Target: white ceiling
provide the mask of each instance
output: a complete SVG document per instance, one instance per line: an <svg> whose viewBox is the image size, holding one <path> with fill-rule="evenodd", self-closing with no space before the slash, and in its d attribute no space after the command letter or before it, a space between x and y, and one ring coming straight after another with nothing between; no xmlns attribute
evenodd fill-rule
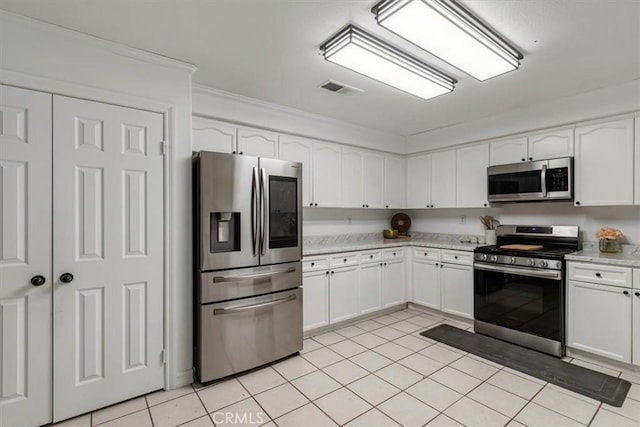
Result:
<svg viewBox="0 0 640 427"><path fill-rule="evenodd" d="M415 134L499 114L514 109L640 79L640 0L460 0L466 7L508 39L524 56L520 69L484 82L479 82L378 26L370 10L376 0L48 0L0 0L0 8L124 44L195 64L199 68L194 77L194 83L404 136ZM459 81L453 93L425 101L394 89L323 60L318 48L326 39L348 23L354 23L430 63ZM331 78L365 91L353 96L334 95L317 87Z"/></svg>

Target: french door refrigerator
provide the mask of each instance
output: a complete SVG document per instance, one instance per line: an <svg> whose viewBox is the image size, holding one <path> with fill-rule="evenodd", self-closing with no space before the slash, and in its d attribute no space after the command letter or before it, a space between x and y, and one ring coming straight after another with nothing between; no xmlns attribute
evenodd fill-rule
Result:
<svg viewBox="0 0 640 427"><path fill-rule="evenodd" d="M302 180L302 164L293 162L240 155L200 151L193 155L194 221L194 361L197 380L204 383L256 367L298 352L302 349Z"/></svg>

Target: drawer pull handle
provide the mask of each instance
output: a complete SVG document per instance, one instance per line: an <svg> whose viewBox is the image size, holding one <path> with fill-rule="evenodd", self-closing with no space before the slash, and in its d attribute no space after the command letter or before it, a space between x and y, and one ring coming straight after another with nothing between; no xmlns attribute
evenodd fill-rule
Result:
<svg viewBox="0 0 640 427"><path fill-rule="evenodd" d="M370 255L370 259L374 258L373 257L373 255Z"/></svg>
<svg viewBox="0 0 640 427"><path fill-rule="evenodd" d="M455 254L454 259L458 259L458 256L456 255Z"/></svg>
<svg viewBox="0 0 640 427"><path fill-rule="evenodd" d="M227 308L215 309L213 311L213 315L229 314L230 313L251 310L263 307L271 306L291 301L296 299L296 295L293 294L285 298L278 299L271 301L263 303L247 305L243 306L236 306Z"/></svg>
<svg viewBox="0 0 640 427"><path fill-rule="evenodd" d="M396 252L393 252L393 256L396 256Z"/></svg>
<svg viewBox="0 0 640 427"><path fill-rule="evenodd" d="M344 260L345 264L347 261L346 257Z"/></svg>
<svg viewBox="0 0 640 427"><path fill-rule="evenodd" d="M427 256L429 254L426 252L425 251L424 256Z"/></svg>
<svg viewBox="0 0 640 427"><path fill-rule="evenodd" d="M601 273L597 272L596 274L595 272L596 277L600 278L601 277Z"/></svg>
<svg viewBox="0 0 640 427"><path fill-rule="evenodd" d="M217 276L213 277L213 283L228 282L244 280L251 279L255 280L268 278L295 272L297 267L289 267L288 269L282 270L265 273L251 274L246 275L230 276Z"/></svg>
<svg viewBox="0 0 640 427"><path fill-rule="evenodd" d="M625 295L629 295L629 292L625 290L624 292L623 290L623 294Z"/></svg>
<svg viewBox="0 0 640 427"><path fill-rule="evenodd" d="M635 292L634 295L636 296L640 296L640 292Z"/></svg>
<svg viewBox="0 0 640 427"><path fill-rule="evenodd" d="M311 262L311 265L312 267L316 265L315 264L314 262Z"/></svg>

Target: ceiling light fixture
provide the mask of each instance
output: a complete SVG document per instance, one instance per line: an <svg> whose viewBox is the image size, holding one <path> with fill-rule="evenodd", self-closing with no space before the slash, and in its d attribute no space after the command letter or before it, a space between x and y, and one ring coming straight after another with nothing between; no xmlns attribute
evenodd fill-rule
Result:
<svg viewBox="0 0 640 427"><path fill-rule="evenodd" d="M424 99L429 99L452 91L457 80L451 78L409 55L352 25L349 25L323 44L321 48L325 59L396 88Z"/></svg>
<svg viewBox="0 0 640 427"><path fill-rule="evenodd" d="M454 0L384 0L372 7L377 23L479 80L483 81L495 76L517 69L522 55L512 47L496 33L481 22Z"/></svg>

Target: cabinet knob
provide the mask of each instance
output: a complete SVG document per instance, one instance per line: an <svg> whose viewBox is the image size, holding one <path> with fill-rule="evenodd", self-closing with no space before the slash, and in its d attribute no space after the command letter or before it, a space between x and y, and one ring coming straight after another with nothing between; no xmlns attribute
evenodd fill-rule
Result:
<svg viewBox="0 0 640 427"><path fill-rule="evenodd" d="M433 208L436 206L432 205L429 207Z"/></svg>
<svg viewBox="0 0 640 427"><path fill-rule="evenodd" d="M324 274L329 275L329 271L325 271L327 272Z"/></svg>
<svg viewBox="0 0 640 427"><path fill-rule="evenodd" d="M386 208L389 208L389 205L386 205Z"/></svg>
<svg viewBox="0 0 640 427"><path fill-rule="evenodd" d="M335 274L334 273L334 271L331 271L331 275Z"/></svg>
<svg viewBox="0 0 640 427"><path fill-rule="evenodd" d="M384 265L385 266L388 264L385 262Z"/></svg>
<svg viewBox="0 0 640 427"><path fill-rule="evenodd" d="M362 208L365 208L365 204L364 205L363 203Z"/></svg>
<svg viewBox="0 0 640 427"><path fill-rule="evenodd" d="M309 206L313 206L313 203L310 203Z"/></svg>
<svg viewBox="0 0 640 427"><path fill-rule="evenodd" d="M534 159L531 157L529 157L529 160L531 161Z"/></svg>
<svg viewBox="0 0 640 427"><path fill-rule="evenodd" d="M484 203L484 207L487 207L487 203Z"/></svg>
<svg viewBox="0 0 640 427"><path fill-rule="evenodd" d="M443 268L444 264L440 264L440 267Z"/></svg>
<svg viewBox="0 0 640 427"><path fill-rule="evenodd" d="M367 203L366 208L369 208L369 205Z"/></svg>
<svg viewBox="0 0 640 427"><path fill-rule="evenodd" d="M396 256L396 252L393 252L393 256Z"/></svg>
<svg viewBox="0 0 640 427"><path fill-rule="evenodd" d="M315 264L314 262L311 262L311 265L312 267L316 265Z"/></svg>
<svg viewBox="0 0 640 427"><path fill-rule="evenodd" d="M427 256L429 254L426 252L425 251L424 256Z"/></svg>
<svg viewBox="0 0 640 427"><path fill-rule="evenodd" d="M595 274L596 277L601 278L601 273L597 272Z"/></svg>
<svg viewBox="0 0 640 427"><path fill-rule="evenodd" d="M636 296L640 296L640 292L635 292L634 295Z"/></svg>
<svg viewBox="0 0 640 427"><path fill-rule="evenodd" d="M438 267L439 265L439 263L435 263L435 266Z"/></svg>
<svg viewBox="0 0 640 427"><path fill-rule="evenodd" d="M623 291L624 296L625 295L629 295L629 291L625 291L627 290Z"/></svg>
<svg viewBox="0 0 640 427"><path fill-rule="evenodd" d="M342 260L346 263L347 261L346 257L345 259Z"/></svg>
<svg viewBox="0 0 640 427"><path fill-rule="evenodd" d="M580 201L575 201L576 206L577 205L580 205Z"/></svg>
<svg viewBox="0 0 640 427"><path fill-rule="evenodd" d="M318 203L314 203L314 206L318 206Z"/></svg>
<svg viewBox="0 0 640 427"><path fill-rule="evenodd" d="M373 255L370 255L370 259L374 258L373 257Z"/></svg>
<svg viewBox="0 0 640 427"><path fill-rule="evenodd" d="M73 281L74 277L71 273L63 273L60 277L60 281L65 284L69 283Z"/></svg>
<svg viewBox="0 0 640 427"><path fill-rule="evenodd" d="M46 281L46 279L44 276L40 275L36 275L31 278L30 283L34 286L38 287L44 285Z"/></svg>
<svg viewBox="0 0 640 427"><path fill-rule="evenodd" d="M239 152L240 155L243 155L243 152Z"/></svg>
<svg viewBox="0 0 640 427"><path fill-rule="evenodd" d="M236 151L232 151L232 154L236 154Z"/></svg>
<svg viewBox="0 0 640 427"><path fill-rule="evenodd" d="M521 161L523 161L523 162L527 160L524 158L522 158Z"/></svg>

